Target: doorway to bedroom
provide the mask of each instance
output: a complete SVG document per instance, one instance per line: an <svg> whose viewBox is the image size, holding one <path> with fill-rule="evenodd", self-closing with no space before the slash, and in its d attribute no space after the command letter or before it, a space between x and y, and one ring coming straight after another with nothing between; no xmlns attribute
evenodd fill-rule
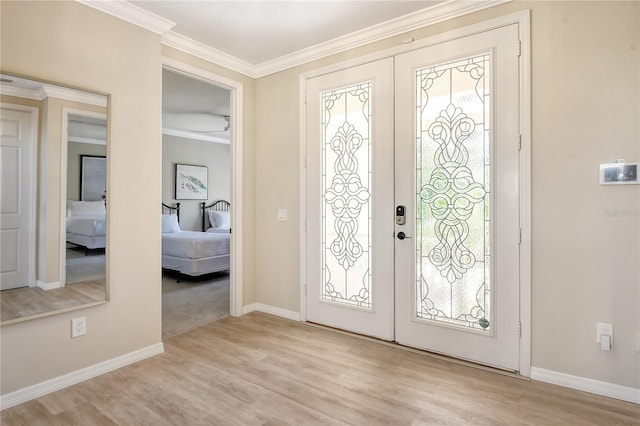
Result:
<svg viewBox="0 0 640 426"><path fill-rule="evenodd" d="M232 90L174 69L163 68L162 159L162 200L163 204L162 255L162 335L164 339L210 323L230 314L231 263L232 161Z"/></svg>

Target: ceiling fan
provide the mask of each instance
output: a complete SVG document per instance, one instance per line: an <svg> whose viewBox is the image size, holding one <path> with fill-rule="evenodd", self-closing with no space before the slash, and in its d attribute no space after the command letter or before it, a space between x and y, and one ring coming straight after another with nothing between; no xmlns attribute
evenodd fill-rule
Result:
<svg viewBox="0 0 640 426"><path fill-rule="evenodd" d="M215 130L201 130L203 129L195 130L190 130L191 132L200 133L221 133L226 132L229 130L230 126L230 116L226 115L222 115L224 116L217 116L222 118L227 121L226 122L223 129Z"/></svg>
<svg viewBox="0 0 640 426"><path fill-rule="evenodd" d="M223 133L228 131L230 127L230 116L228 115L205 112L186 113L184 112L173 112L163 111L163 128L177 129L177 130L203 134L214 133Z"/></svg>

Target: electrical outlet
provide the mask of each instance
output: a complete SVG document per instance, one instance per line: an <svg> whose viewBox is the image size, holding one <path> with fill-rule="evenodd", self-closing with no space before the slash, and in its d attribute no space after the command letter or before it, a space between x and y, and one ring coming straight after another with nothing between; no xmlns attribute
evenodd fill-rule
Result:
<svg viewBox="0 0 640 426"><path fill-rule="evenodd" d="M74 338L81 336L86 334L86 317L80 317L71 320L71 337Z"/></svg>
<svg viewBox="0 0 640 426"><path fill-rule="evenodd" d="M596 338L596 342L599 343L601 342L601 335L606 334L604 335L609 335L611 339L611 344L613 344L613 325L611 324L601 323L597 323Z"/></svg>

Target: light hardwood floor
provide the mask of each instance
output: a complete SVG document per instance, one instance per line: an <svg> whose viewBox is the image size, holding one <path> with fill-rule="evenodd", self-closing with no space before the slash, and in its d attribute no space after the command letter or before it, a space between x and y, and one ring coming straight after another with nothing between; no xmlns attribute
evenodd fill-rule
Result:
<svg viewBox="0 0 640 426"><path fill-rule="evenodd" d="M0 322L7 324L26 317L39 316L44 314L63 310L67 310L93 303L104 301L106 296L106 279L100 279L64 285L66 286L50 290L43 290L37 287L25 287L7 290L3 290L0 295Z"/></svg>
<svg viewBox="0 0 640 426"><path fill-rule="evenodd" d="M253 313L239 318L230 317L166 340L163 354L1 412L2 425L140 425L346 425L611 425L618 424L639 425L640 406L538 382L521 380L457 364L363 339L259 313Z"/></svg>

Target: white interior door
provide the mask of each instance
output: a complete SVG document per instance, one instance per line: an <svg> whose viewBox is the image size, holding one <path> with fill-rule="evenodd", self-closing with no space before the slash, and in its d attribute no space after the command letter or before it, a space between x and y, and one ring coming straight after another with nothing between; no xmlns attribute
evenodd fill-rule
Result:
<svg viewBox="0 0 640 426"><path fill-rule="evenodd" d="M390 58L310 79L307 83L307 283L306 291L307 320L388 340L393 340L393 231L393 60Z"/></svg>
<svg viewBox="0 0 640 426"><path fill-rule="evenodd" d="M0 241L0 290L34 285L35 246L34 237L35 222L33 209L35 205L34 193L35 177L35 137L32 125L31 113L14 109L4 105L0 110Z"/></svg>
<svg viewBox="0 0 640 426"><path fill-rule="evenodd" d="M307 320L397 342L407 345L512 370L519 370L519 160L518 67L519 45L516 24L307 80ZM403 217L393 217L397 207L403 207Z"/></svg>
<svg viewBox="0 0 640 426"><path fill-rule="evenodd" d="M400 343L512 370L518 370L519 352L519 191L518 61L519 49L517 26L514 25L396 56L396 203L407 207L406 225L396 225L396 230L411 238L396 239L396 340Z"/></svg>

